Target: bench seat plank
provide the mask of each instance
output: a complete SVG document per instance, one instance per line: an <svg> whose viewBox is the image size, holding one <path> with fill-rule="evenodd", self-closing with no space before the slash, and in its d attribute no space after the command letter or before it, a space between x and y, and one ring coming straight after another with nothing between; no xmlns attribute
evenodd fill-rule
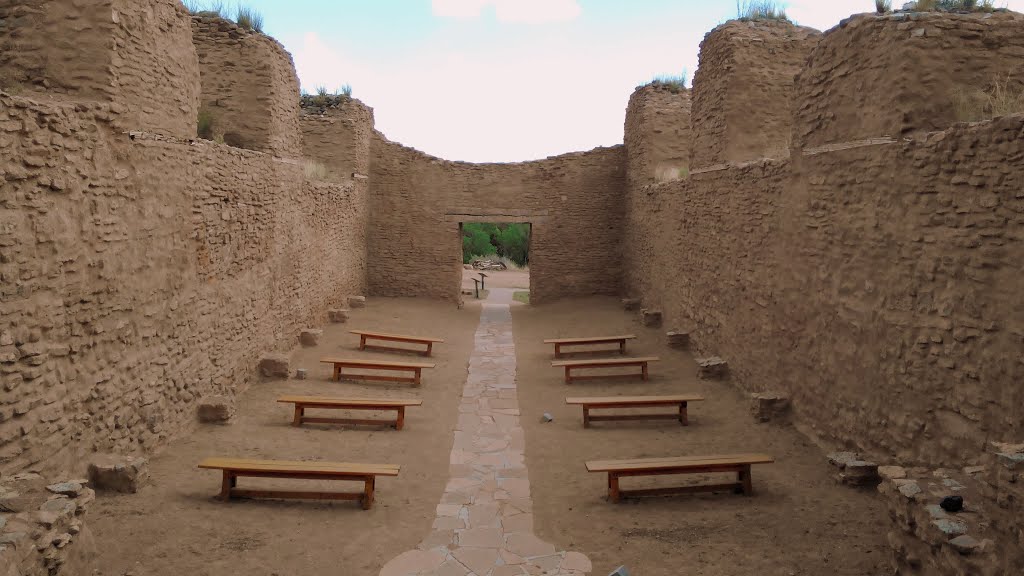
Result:
<svg viewBox="0 0 1024 576"><path fill-rule="evenodd" d="M246 498L326 499L337 500L360 500L364 509L370 509L374 500L376 476L397 476L400 471L400 465L283 461L225 458L205 458L198 466L202 469L220 469L223 474L220 498L226 502L233 497ZM279 478L313 480L335 480L360 481L364 483L363 492L342 492L240 489L236 487L238 477Z"/></svg>
<svg viewBox="0 0 1024 576"><path fill-rule="evenodd" d="M705 492L716 492L730 490L749 496L753 494L751 474L751 466L755 464L766 464L775 462L772 457L764 454L740 454L685 457L648 458L625 460L602 460L585 462L589 472L608 472L608 500L615 503L625 496L648 496ZM619 485L620 477L700 473L725 473L732 472L737 474L736 483L731 483L647 489L621 490Z"/></svg>
<svg viewBox="0 0 1024 576"><path fill-rule="evenodd" d="M607 397L574 397L566 398L566 405L580 405L583 410L583 424L586 429L592 422L605 421L677 420L683 426L689 425L688 414L688 402L703 401L705 397L694 394L684 395L658 396L629 396ZM677 411L673 413L660 413L597 415L592 415L591 411L597 409L630 408L649 408L663 406L677 406Z"/></svg>
<svg viewBox="0 0 1024 576"><path fill-rule="evenodd" d="M422 369L433 369L436 365L432 363L422 363L400 362L358 359L324 358L319 362L333 364L334 369L333 374L333 380L342 380L342 368L352 368L368 370L411 372L413 376L388 376L373 374L346 374L350 378L355 379L411 383L418 387L421 383Z"/></svg>
<svg viewBox="0 0 1024 576"><path fill-rule="evenodd" d="M355 399L309 396L281 396L276 402L294 404L293 426L300 426L304 423L367 425L382 425L393 426L398 430L402 430L404 426L406 407L422 406L423 401L419 399L371 399L365 398ZM309 408L323 409L384 411L396 411L396 420L379 420L315 417L305 416L305 410Z"/></svg>
<svg viewBox="0 0 1024 576"><path fill-rule="evenodd" d="M411 353L416 353L425 356L431 356L434 343L444 343L443 339L428 337L422 337L379 332L375 332L360 330L352 330L349 332L360 336L359 350L374 349ZM370 345L366 342L371 339L389 342L397 342L413 344L422 344L426 346L425 350L419 350L400 347L379 345Z"/></svg>
<svg viewBox="0 0 1024 576"><path fill-rule="evenodd" d="M563 347L576 346L586 346L598 344L605 344L618 343L618 352L623 355L626 353L626 344L627 340L636 339L636 335L629 335L607 336L572 338L567 338L545 339L544 343L554 345L554 354L557 359L573 352L563 352ZM604 353L611 352L611 350L583 350L576 353Z"/></svg>
<svg viewBox="0 0 1024 576"><path fill-rule="evenodd" d="M564 367L564 376L566 384L576 380L585 380L603 378L621 378L623 374L594 374L582 376L574 376L571 372L575 369L607 368L637 366L641 368L640 377L644 380L648 380L648 362L659 361L659 357L636 357L630 358L595 359L589 360L574 360L552 361L552 367Z"/></svg>

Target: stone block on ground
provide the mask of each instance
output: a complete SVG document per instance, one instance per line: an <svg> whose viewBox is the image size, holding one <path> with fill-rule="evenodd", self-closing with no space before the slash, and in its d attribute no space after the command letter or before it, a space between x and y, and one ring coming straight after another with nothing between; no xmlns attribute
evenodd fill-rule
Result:
<svg viewBox="0 0 1024 576"><path fill-rule="evenodd" d="M629 311L635 311L640 309L641 305L641 300L634 298L623 298L622 302L624 310Z"/></svg>
<svg viewBox="0 0 1024 576"><path fill-rule="evenodd" d="M349 296L348 299L349 308L353 309L358 308L363 308L366 304L366 300L365 296Z"/></svg>
<svg viewBox="0 0 1024 576"><path fill-rule="evenodd" d="M728 375L728 366L726 361L719 357L715 356L713 357L703 358L697 359L698 369L698 377L702 379L725 379Z"/></svg>
<svg viewBox="0 0 1024 576"><path fill-rule="evenodd" d="M677 330L673 330L666 333L668 344L670 347L678 349L685 349L689 347L690 339L690 334L687 332Z"/></svg>
<svg viewBox="0 0 1024 576"><path fill-rule="evenodd" d="M846 463L840 475L840 479L843 484L854 486L873 486L878 484L880 480L878 470L878 466L876 463L859 460L854 460Z"/></svg>
<svg viewBox="0 0 1024 576"><path fill-rule="evenodd" d="M88 476L91 486L97 490L113 491L124 493L136 493L149 475L148 462L145 458L107 454L98 454L93 456L88 467Z"/></svg>
<svg viewBox="0 0 1024 576"><path fill-rule="evenodd" d="M303 380L307 379L308 374L308 370L303 368L298 368L296 372L295 378L299 380Z"/></svg>
<svg viewBox="0 0 1024 576"><path fill-rule="evenodd" d="M290 360L287 354L279 353L270 353L264 355L259 362L259 371L262 376L270 378L280 378L287 379L290 375Z"/></svg>
<svg viewBox="0 0 1024 576"><path fill-rule="evenodd" d="M213 396L204 398L198 404L197 412L199 421L203 423L223 423L227 422L233 417L235 410L235 406L234 401L230 398L222 396Z"/></svg>
<svg viewBox="0 0 1024 576"><path fill-rule="evenodd" d="M641 312L641 316L642 324L646 327L656 328L661 326L662 322L662 312L658 310L642 309Z"/></svg>
<svg viewBox="0 0 1024 576"><path fill-rule="evenodd" d="M859 456L857 453L845 451L834 452L827 455L827 459L829 463L841 469L845 467L848 462L859 460Z"/></svg>
<svg viewBox="0 0 1024 576"><path fill-rule="evenodd" d="M330 322L335 323L345 323L349 318L349 309L329 309L328 312L328 318Z"/></svg>
<svg viewBox="0 0 1024 576"><path fill-rule="evenodd" d="M782 394L771 392L751 393L750 409L756 420L760 422L766 422L783 419L788 415L790 407L789 398Z"/></svg>
<svg viewBox="0 0 1024 576"><path fill-rule="evenodd" d="M323 330L317 329L305 329L300 332L300 345L308 347L313 347L319 345L321 338L323 334Z"/></svg>

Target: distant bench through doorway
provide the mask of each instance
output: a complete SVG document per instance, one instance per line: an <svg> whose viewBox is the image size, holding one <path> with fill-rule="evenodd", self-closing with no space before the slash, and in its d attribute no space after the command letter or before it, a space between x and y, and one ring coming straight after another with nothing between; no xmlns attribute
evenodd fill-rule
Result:
<svg viewBox="0 0 1024 576"><path fill-rule="evenodd" d="M550 344L554 344L554 354L556 358L560 358L568 354L579 353L586 353L607 352L603 350L568 351L563 353L562 348L572 346L586 346L600 344L618 344L618 350L621 355L626 353L626 340L636 339L636 335L622 335L620 336L569 338L547 339L543 343Z"/></svg>

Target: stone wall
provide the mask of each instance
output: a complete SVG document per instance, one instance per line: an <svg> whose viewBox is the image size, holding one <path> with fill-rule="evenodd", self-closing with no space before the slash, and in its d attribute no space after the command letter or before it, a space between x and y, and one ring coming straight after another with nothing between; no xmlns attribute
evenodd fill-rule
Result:
<svg viewBox="0 0 1024 576"><path fill-rule="evenodd" d="M897 13L885 16L866 14L854 16L828 32L812 52L797 82L798 105L795 118L794 147L810 148L844 142L906 135L944 129L958 120L954 99L959 89L990 88L995 80L1011 80L1010 88L1019 92L1024 76L1019 64L1024 48L1024 37L1021 33L1024 15L1004 11L992 13L959 14L947 13Z"/></svg>
<svg viewBox="0 0 1024 576"><path fill-rule="evenodd" d="M626 174L624 147L603 148L518 164L473 164L441 160L391 142L379 134L374 137L371 179L371 231L369 235L369 285L372 294L395 296L426 296L453 300L458 298L461 278L461 255L460 222L532 222L530 253L531 301L544 302L555 298L620 292L622 205Z"/></svg>
<svg viewBox="0 0 1024 576"><path fill-rule="evenodd" d="M302 138L297 121L299 114L299 85L290 54L275 40L261 33L250 31L220 17L199 15L192 18L193 37L198 55L202 84L201 110L212 119L214 136L235 147L268 152L280 157L297 158L302 151Z"/></svg>
<svg viewBox="0 0 1024 576"><path fill-rule="evenodd" d="M323 164L332 178L357 178L358 182L366 183L370 172L371 158L371 144L374 134L374 122L373 109L358 100L345 97L325 97L322 102L315 96L305 96L303 102L300 124L303 137L303 156Z"/></svg>
<svg viewBox="0 0 1024 576"><path fill-rule="evenodd" d="M625 142L628 158L628 184L630 188L637 188L660 181L670 180L685 176L688 172L692 141L690 115L691 95L689 90L658 82L639 87L631 96L625 120Z"/></svg>
<svg viewBox="0 0 1024 576"><path fill-rule="evenodd" d="M766 157L781 158L788 155L792 129L792 109L794 98L794 77L803 67L808 54L820 38L819 31L779 21L743 21L733 20L719 26L707 34L701 44L700 65L693 80L693 142L690 166L695 169L732 162L744 162Z"/></svg>

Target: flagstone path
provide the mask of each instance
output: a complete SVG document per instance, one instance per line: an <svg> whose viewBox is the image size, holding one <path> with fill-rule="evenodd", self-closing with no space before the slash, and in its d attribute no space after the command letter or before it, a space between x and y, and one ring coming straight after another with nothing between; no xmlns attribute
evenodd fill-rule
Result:
<svg viewBox="0 0 1024 576"><path fill-rule="evenodd" d="M432 530L417 549L403 553L386 564L379 576L583 576L592 570L590 559L577 552L562 552L532 534L533 518L528 473L524 460L524 432L520 425L516 384L516 361L510 310L513 290L493 288L483 307L459 409L459 417L450 458L450 478L436 512Z"/></svg>

